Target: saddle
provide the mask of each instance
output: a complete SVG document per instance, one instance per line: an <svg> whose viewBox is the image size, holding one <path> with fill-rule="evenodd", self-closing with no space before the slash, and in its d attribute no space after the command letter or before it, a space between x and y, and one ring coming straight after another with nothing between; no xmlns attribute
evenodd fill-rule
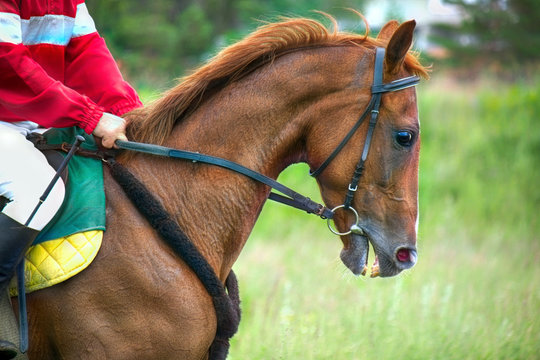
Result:
<svg viewBox="0 0 540 360"><path fill-rule="evenodd" d="M25 256L25 287L27 293L52 286L70 278L87 268L96 256L100 248L105 228L105 199L103 181L102 162L98 159L80 156L75 154L62 174L61 178L65 185L66 193L64 201L59 211L51 221L39 234ZM64 158L62 151L67 151L66 145L72 142L76 135L83 135L86 141L81 148L81 152L95 153L99 150L93 138L77 128L52 129L43 134L32 134L30 139L36 147L42 151L53 168L58 169ZM9 293L13 296L17 296L16 281L11 281Z"/></svg>

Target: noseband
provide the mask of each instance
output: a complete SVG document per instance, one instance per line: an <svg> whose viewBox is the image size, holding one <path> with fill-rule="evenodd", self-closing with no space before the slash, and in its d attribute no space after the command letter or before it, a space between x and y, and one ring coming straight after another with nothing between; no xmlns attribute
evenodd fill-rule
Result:
<svg viewBox="0 0 540 360"><path fill-rule="evenodd" d="M314 171L309 174L315 178L322 173L331 162L340 152L367 117L370 112L371 116L361 157L357 164L348 188L344 203L332 209L332 213L341 208L351 211L355 216L355 222L347 232L339 232L332 227L329 218L328 223L329 228L335 235L347 235L351 233L363 234L363 230L359 227L359 217L358 213L351 205L354 195L358 188L358 184L364 169L364 165L368 155L373 135L374 130L378 117L382 94L388 92L393 92L417 85L420 81L419 76L411 76L396 80L386 84L383 83L383 70L385 49L377 46L376 51L373 82L371 92L372 96L365 110L356 123L340 143L323 163Z"/></svg>
<svg viewBox="0 0 540 360"><path fill-rule="evenodd" d="M117 140L116 144L119 148L127 150L209 164L222 167L244 175L264 184L283 194L270 193L269 199L312 213L328 220L328 225L331 231L338 235L346 235L351 233L362 234L362 230L359 226L359 216L356 210L350 206L359 182L369 150L375 126L377 121L381 99L383 93L396 91L417 85L421 79L417 76L412 76L390 82L391 83L383 84L383 66L385 49L377 47L376 52L374 71L374 78L371 91L372 97L364 112L346 136L319 168L309 174L314 177L318 176L340 152L360 126L370 112L371 117L361 158L357 165L348 189L344 203L331 210L321 205L268 177L229 160L213 156L155 145L126 141ZM341 208L349 210L355 215L355 221L348 232L341 233L332 228L330 221L333 217L336 210Z"/></svg>

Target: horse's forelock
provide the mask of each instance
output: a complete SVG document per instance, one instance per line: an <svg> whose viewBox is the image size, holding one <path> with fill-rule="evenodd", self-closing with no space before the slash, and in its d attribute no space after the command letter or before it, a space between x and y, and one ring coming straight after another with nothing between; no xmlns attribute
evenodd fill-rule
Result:
<svg viewBox="0 0 540 360"><path fill-rule="evenodd" d="M368 36L369 28L366 20L358 13L366 24L367 29L365 36L339 31L337 21L329 15L322 13L334 25L332 30L315 20L303 18L281 18L279 22L271 23L266 23L242 40L220 51L215 57L192 73L180 80L179 84L168 91L159 99L142 109L136 110L126 116L130 122L128 128L128 137L133 140L143 142L157 144L163 144L171 132L176 122L197 108L206 93L220 88L232 81L240 79L251 72L259 66L273 61L275 57L292 50L313 46L330 46L359 45L370 47L381 45L379 41ZM405 68L415 74L427 77L427 69L421 65L416 54L410 52L405 61Z"/></svg>

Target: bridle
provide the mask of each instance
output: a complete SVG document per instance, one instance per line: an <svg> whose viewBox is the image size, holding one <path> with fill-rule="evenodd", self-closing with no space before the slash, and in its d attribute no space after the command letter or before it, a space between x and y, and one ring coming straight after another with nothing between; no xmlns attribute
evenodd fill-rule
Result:
<svg viewBox="0 0 540 360"><path fill-rule="evenodd" d="M319 216L324 219L328 219L328 227L335 235L364 234L359 225L359 214L351 205L352 201L360 180L369 151L375 126L378 118L381 99L383 93L396 91L417 85L421 79L417 76L410 76L383 84L383 70L385 49L377 46L376 51L373 82L371 90L371 100L358 120L340 143L324 162L314 171L309 174L317 178L345 146L361 125L370 112L371 116L361 158L357 165L347 191L344 203L330 210L323 205L315 202L267 176L226 159L208 155L150 144L117 140L116 145L121 149L130 150L150 154L204 163L222 167L244 175L269 186L284 195L270 192L269 199L294 207ZM341 208L349 210L355 215L355 221L348 232L339 232L334 229L330 222L336 211Z"/></svg>
<svg viewBox="0 0 540 360"><path fill-rule="evenodd" d="M420 81L420 77L416 76L411 76L396 80L386 84L383 83L383 73L385 49L377 46L376 50L373 83L371 90L372 97L366 108L358 120L340 143L322 164L314 171L310 172L311 176L316 177L320 175L345 146L367 117L370 112L371 115L361 157L357 164L351 180L349 184L343 204L332 209L332 213L341 208L351 211L355 217L355 222L347 232L339 232L332 227L330 221L328 221L328 227L335 235L346 235L353 233L363 235L363 230L358 226L359 220L358 212L351 205L354 195L358 188L359 181L363 173L364 167L370 148L374 131L378 118L382 94L388 92L393 92L417 85Z"/></svg>

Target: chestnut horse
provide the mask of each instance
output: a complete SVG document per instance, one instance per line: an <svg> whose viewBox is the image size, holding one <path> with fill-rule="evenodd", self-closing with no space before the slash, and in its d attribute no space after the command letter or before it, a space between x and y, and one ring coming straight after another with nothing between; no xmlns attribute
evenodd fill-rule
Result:
<svg viewBox="0 0 540 360"><path fill-rule="evenodd" d="M386 48L383 73L385 82L413 75L428 76L410 49L415 21L387 23L377 38L340 32L328 29L316 21L307 19L286 19L280 22L264 25L246 38L227 48L149 106L129 114L129 139L223 157L275 179L289 164L305 162L314 170L324 161L356 122L370 100L376 46ZM56 286L28 295L31 359L205 359L216 332L216 316L211 299L194 273L162 240L132 204L106 168L104 172L107 203L107 229L100 252L92 265L79 275ZM416 240L419 142L419 127L415 90L410 88L382 95L378 125L373 134L371 150L352 205L358 212L362 234L342 235L342 260L356 275L364 269L367 250L358 244L371 242L380 261L380 276L392 276L413 265L416 258L411 256L404 267L396 256L397 248L415 249ZM210 165L124 152L117 160L149 188L188 236L223 282L239 255L269 194L269 187L229 170ZM341 204L357 161L368 129L366 121L317 179L324 202L330 209ZM355 221L352 212L337 209L334 218L336 230L345 231Z"/></svg>

